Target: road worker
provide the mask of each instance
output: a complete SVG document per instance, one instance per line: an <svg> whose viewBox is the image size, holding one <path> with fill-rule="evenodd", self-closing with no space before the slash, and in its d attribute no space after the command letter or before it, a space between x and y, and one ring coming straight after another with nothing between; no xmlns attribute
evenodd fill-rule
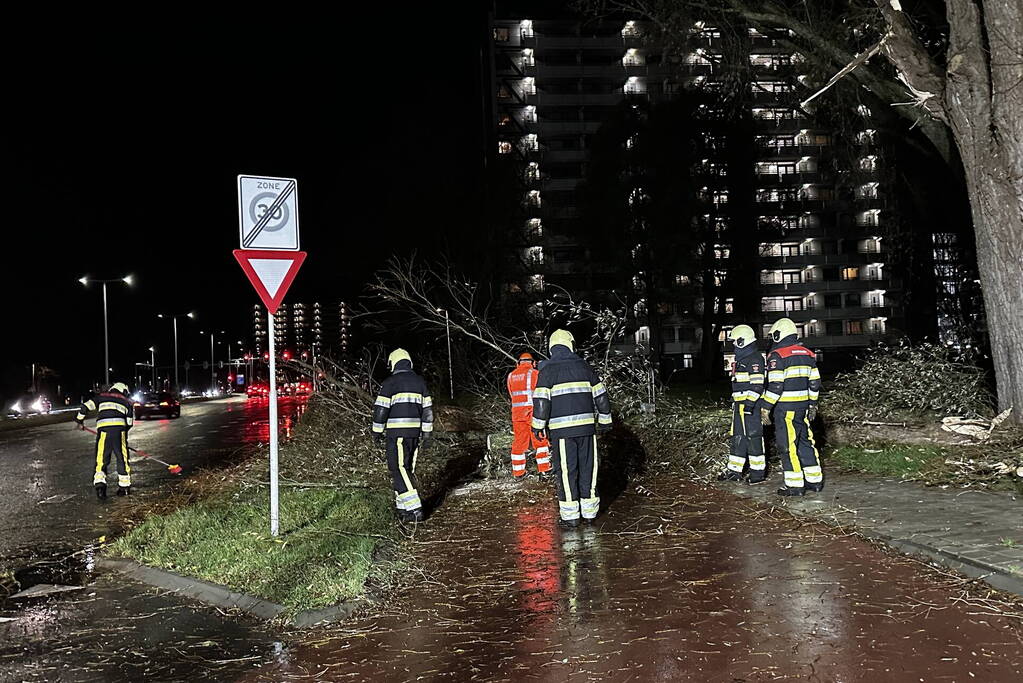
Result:
<svg viewBox="0 0 1023 683"><path fill-rule="evenodd" d="M424 380L412 370L412 358L406 350L397 348L388 356L388 369L393 373L382 384L375 402L372 429L375 440L385 443L386 458L393 482L399 519L405 522L422 522L424 517L415 470L419 451L426 446L433 431L433 416L432 399Z"/></svg>
<svg viewBox="0 0 1023 683"><path fill-rule="evenodd" d="M733 405L729 459L725 470L717 479L727 481L740 481L748 460L749 469L748 484L762 484L766 479L766 460L764 448L762 422L758 402L764 390L765 374L764 358L757 346L754 329L747 325L740 325L729 331L728 339L734 343L735 357L731 372L732 401Z"/></svg>
<svg viewBox="0 0 1023 683"><path fill-rule="evenodd" d="M89 413L93 411L97 412L96 430L97 434L95 458L94 486L98 500L107 498L107 470L112 457L117 461L115 465L118 476L118 496L130 495L131 483L127 436L128 432L133 425L134 409L132 401L128 398L129 390L128 386L121 382L116 382L109 387L108 391L100 393L85 401L81 406L75 418L78 429L85 429L84 422Z"/></svg>
<svg viewBox="0 0 1023 683"><path fill-rule="evenodd" d="M527 352L519 355L517 367L507 376L507 387L511 401L511 415L513 431L513 440L511 448L511 464L513 477L523 477L526 473L526 451L533 448L538 472L543 476L551 470L549 444L546 439L538 440L531 429L533 410L533 391L537 384L538 372L535 367L532 354Z"/></svg>
<svg viewBox="0 0 1023 683"><path fill-rule="evenodd" d="M612 428L611 406L605 387L588 364L574 352L574 337L566 330L556 330L549 339L550 359L541 363L536 387L533 393L533 410L532 427L537 439L550 438L559 503L561 525L565 528L578 527L580 516L591 523L598 515L600 501L597 490L599 460L596 435Z"/></svg>
<svg viewBox="0 0 1023 683"><path fill-rule="evenodd" d="M789 318L781 318L772 325L769 335L773 345L767 358L767 387L761 399L762 419L767 423L774 422L777 446L784 473L784 485L776 492L783 496L802 496L806 491L819 492L824 488L823 474L810 423L815 419L821 382L814 353L798 343L796 326Z"/></svg>

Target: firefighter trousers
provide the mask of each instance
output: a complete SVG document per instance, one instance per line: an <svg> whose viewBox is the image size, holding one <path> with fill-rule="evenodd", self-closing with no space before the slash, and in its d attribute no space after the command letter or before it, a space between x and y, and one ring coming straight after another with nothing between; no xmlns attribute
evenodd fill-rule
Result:
<svg viewBox="0 0 1023 683"><path fill-rule="evenodd" d="M111 459L115 459L115 465L118 476L118 486L127 488L131 486L129 458L127 442L127 435L128 429L124 427L102 427L97 429L96 452L96 464L94 476L94 484L106 484L107 472Z"/></svg>
<svg viewBox="0 0 1023 683"><path fill-rule="evenodd" d="M561 520L578 520L580 515L586 519L595 519L598 513L600 501L597 491L599 460L596 435L589 436L556 438L552 443L554 460L554 477L556 482Z"/></svg>
<svg viewBox="0 0 1023 683"><path fill-rule="evenodd" d="M763 429L760 411L754 408L750 408L743 403L739 402L733 404L732 426L730 433L730 454L727 466L728 470L742 474L748 458L750 470L762 472L766 469L766 461L763 437Z"/></svg>
<svg viewBox="0 0 1023 683"><path fill-rule="evenodd" d="M549 445L548 439L537 439L531 428L531 413L530 418L525 421L513 420L512 424L513 430L513 440L511 448L511 454L512 474L517 477L525 476L526 472L526 452L531 449L535 450L535 458L538 472L547 472L551 470Z"/></svg>
<svg viewBox="0 0 1023 683"><path fill-rule="evenodd" d="M418 482L415 473L420 442L420 438L396 437L388 436L386 440L386 457L389 470L392 477L396 500L396 506L398 510L409 511L420 509L422 505L418 490Z"/></svg>
<svg viewBox="0 0 1023 683"><path fill-rule="evenodd" d="M778 451L784 472L784 485L790 488L802 488L807 484L820 484L823 480L823 474L813 434L805 410L788 411L781 409L774 411L773 418Z"/></svg>

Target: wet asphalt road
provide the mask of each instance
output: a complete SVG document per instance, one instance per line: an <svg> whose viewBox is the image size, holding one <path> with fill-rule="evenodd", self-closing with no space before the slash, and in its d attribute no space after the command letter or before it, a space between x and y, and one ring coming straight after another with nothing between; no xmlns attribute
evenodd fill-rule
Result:
<svg viewBox="0 0 1023 683"><path fill-rule="evenodd" d="M0 557L10 557L48 544L83 545L110 531L106 525L107 511L122 502L114 496L101 504L95 498L92 480L95 463L94 449L95 437L76 429L72 424L63 423L38 427L0 432L0 460L5 476L0 479L0 498L5 513L0 517ZM267 439L267 411L266 402L235 398L183 405L181 418L137 421L129 436L129 444L170 463L181 465L184 471L180 476L169 473L166 468L152 461L133 462L133 493L144 496L160 494L196 467L213 466L237 449ZM116 490L116 472L112 462L107 476L111 494ZM283 399L282 412L287 420L289 407L297 399ZM94 418L86 423L93 428Z"/></svg>
<svg viewBox="0 0 1023 683"><path fill-rule="evenodd" d="M596 526L568 532L558 530L551 486L536 481L476 480L453 490L430 520L404 547L414 568L404 587L368 612L343 624L304 632L276 631L255 620L222 613L104 575L86 577L81 591L4 607L0 615L15 620L0 624L0 680L434 681L778 681L1018 681L1023 679L1023 610L1006 617L999 595L978 596L961 578L886 552L854 536L663 472L628 483L605 481L620 496L606 495L608 507ZM223 449L234 443L220 425L245 423L246 403L203 405L211 414L205 427L166 425L204 431L195 448ZM53 522L88 541L103 518L75 522L74 516L92 510L81 500ZM164 426L153 424L150 436L159 444ZM71 478L88 493L88 467L83 481ZM254 439L260 438L258 420L252 420Z"/></svg>

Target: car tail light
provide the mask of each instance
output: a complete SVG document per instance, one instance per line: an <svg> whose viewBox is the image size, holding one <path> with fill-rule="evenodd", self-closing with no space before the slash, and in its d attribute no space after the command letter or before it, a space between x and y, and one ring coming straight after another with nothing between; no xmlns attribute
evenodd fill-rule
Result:
<svg viewBox="0 0 1023 683"><path fill-rule="evenodd" d="M160 406L167 406L170 404L166 401L162 401L164 402L160 402Z"/></svg>

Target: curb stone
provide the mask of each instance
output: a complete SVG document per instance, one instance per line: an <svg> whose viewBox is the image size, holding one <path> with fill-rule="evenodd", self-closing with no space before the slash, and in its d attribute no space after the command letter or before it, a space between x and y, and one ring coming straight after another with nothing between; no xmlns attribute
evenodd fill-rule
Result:
<svg viewBox="0 0 1023 683"><path fill-rule="evenodd" d="M164 570L142 565L131 560L120 558L99 558L96 563L98 567L119 572L137 581L191 598L207 604L227 609L236 609L265 620L273 620L287 611L285 606L251 595L234 591L224 586L187 577ZM352 614L356 608L354 601L327 607L300 611L288 623L298 628L307 628L320 624L343 620Z"/></svg>

